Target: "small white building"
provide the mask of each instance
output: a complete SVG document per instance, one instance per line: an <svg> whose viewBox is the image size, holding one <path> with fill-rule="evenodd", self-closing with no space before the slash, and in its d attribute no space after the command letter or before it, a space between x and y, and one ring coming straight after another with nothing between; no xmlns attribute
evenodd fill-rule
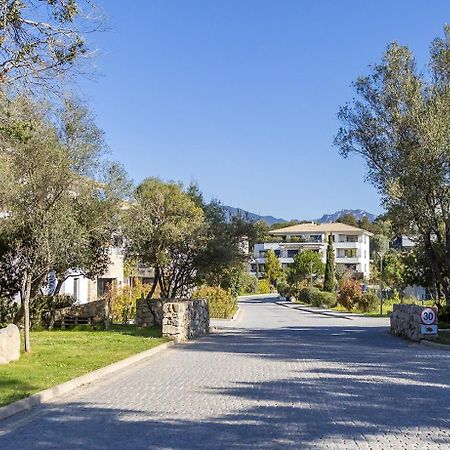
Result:
<svg viewBox="0 0 450 450"><path fill-rule="evenodd" d="M123 248L119 247L111 247L109 251L109 257L110 261L106 272L100 276L93 279L88 279L84 274L74 270L68 278L63 283L59 292L61 294L71 295L77 303L85 303L99 299L106 294L111 285L115 284L118 288L127 283L124 273L124 256Z"/></svg>
<svg viewBox="0 0 450 450"><path fill-rule="evenodd" d="M354 272L366 278L370 277L370 258L369 245L371 233L365 230L342 223L325 223L321 224L311 223L305 223L275 230L269 232L275 242L257 243L254 248L253 259L251 263L251 273L264 272L265 257L269 249L273 249L284 269L292 264L296 255L306 249L318 252L322 258L323 262L326 262L326 255L328 236L332 235L336 268Z"/></svg>

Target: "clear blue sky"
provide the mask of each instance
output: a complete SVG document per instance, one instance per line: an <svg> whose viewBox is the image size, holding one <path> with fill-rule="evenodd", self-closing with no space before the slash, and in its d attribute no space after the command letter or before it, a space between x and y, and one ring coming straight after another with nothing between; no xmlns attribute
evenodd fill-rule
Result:
<svg viewBox="0 0 450 450"><path fill-rule="evenodd" d="M81 88L96 113L99 125L104 129L114 158L121 161L136 183L149 175L188 182L196 180L207 198L216 197L224 203L262 214L269 214L285 218L313 218L343 208L362 208L375 213L381 212L378 194L364 180L365 169L362 162L355 157L345 161L331 144L339 125L336 115L339 106L352 98L351 82L358 76L367 73L368 65L380 59L387 44L394 40L410 46L417 55L419 67L425 69L429 44L434 37L441 34L443 24L450 21L450 4L448 0L426 2L422 0L387 1L215 0L100 0L113 30L90 38L101 53L96 62L101 77L96 82L83 82Z"/></svg>

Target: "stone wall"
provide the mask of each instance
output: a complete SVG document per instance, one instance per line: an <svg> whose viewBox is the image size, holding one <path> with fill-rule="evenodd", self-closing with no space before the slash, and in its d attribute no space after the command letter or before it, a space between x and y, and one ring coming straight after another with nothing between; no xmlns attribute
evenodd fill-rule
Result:
<svg viewBox="0 0 450 450"><path fill-rule="evenodd" d="M196 299L194 300L189 300L164 303L163 308L162 335L176 341L183 341L209 333L209 314L207 301L203 299Z"/></svg>
<svg viewBox="0 0 450 450"><path fill-rule="evenodd" d="M393 306L393 311L390 317L390 333L394 335L402 336L414 341L419 341L427 338L430 336L421 334L421 325L422 325L420 317L421 311L426 308L418 305L404 304L397 304ZM437 316L437 309L433 308L436 314Z"/></svg>
<svg viewBox="0 0 450 450"><path fill-rule="evenodd" d="M91 318L95 322L102 322L107 320L109 315L108 313L109 309L107 300L104 299L90 302L84 304L76 305L60 309L55 312L54 321L59 322L66 316L84 318Z"/></svg>
<svg viewBox="0 0 450 450"><path fill-rule="evenodd" d="M153 299L149 300L143 298L136 300L136 325L140 327L148 327L159 326L162 324L163 312L163 304L169 301L165 299Z"/></svg>
<svg viewBox="0 0 450 450"><path fill-rule="evenodd" d="M0 329L0 364L5 364L19 359L20 355L20 335L18 327L13 324L9 324L6 328Z"/></svg>

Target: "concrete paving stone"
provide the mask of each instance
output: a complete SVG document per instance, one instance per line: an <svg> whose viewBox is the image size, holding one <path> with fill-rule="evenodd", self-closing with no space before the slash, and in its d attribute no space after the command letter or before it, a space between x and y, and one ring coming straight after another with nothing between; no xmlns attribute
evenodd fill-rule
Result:
<svg viewBox="0 0 450 450"><path fill-rule="evenodd" d="M388 319L329 316L277 305L275 299L247 298L240 302L241 312L238 320L211 323L219 329L212 334L188 344L176 345L163 353L57 399L52 403L0 422L0 449L6 449L197 449L274 449L278 448L347 449L450 449L450 353L418 345L388 335Z"/></svg>

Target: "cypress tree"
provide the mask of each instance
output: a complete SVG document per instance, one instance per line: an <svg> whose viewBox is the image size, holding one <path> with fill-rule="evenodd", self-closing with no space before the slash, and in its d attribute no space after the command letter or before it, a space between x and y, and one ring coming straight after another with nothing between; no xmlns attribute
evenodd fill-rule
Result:
<svg viewBox="0 0 450 450"><path fill-rule="evenodd" d="M333 245L332 236L331 233L328 237L327 253L326 260L325 276L324 283L324 290L328 292L334 292L336 284L335 272L334 259L334 250Z"/></svg>

